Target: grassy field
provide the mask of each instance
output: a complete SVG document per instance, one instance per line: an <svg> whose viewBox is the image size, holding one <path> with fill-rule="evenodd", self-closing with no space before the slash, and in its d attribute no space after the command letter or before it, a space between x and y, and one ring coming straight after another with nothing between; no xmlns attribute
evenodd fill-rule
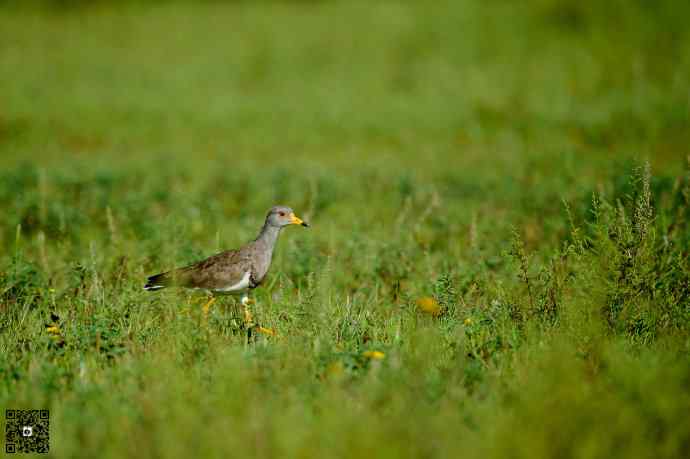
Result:
<svg viewBox="0 0 690 459"><path fill-rule="evenodd" d="M50 409L50 457L227 457L670 458L690 456L690 163L690 4L671 0L587 2L573 0L390 2L301 1L169 2L40 2L0 2L0 409ZM231 297L215 305L206 319L200 311L204 297L177 290L143 292L145 277L239 245L255 237L269 206L288 204L313 227L284 230L268 280L255 294L254 316L278 335L248 338Z"/></svg>

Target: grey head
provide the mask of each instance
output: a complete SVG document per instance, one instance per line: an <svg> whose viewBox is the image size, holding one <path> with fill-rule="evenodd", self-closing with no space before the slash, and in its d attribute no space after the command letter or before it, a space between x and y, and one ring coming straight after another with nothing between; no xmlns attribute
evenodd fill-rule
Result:
<svg viewBox="0 0 690 459"><path fill-rule="evenodd" d="M265 226L271 226L281 228L290 225L300 225L305 227L309 227L309 224L296 216L291 208L286 206L274 206L269 211L266 218Z"/></svg>

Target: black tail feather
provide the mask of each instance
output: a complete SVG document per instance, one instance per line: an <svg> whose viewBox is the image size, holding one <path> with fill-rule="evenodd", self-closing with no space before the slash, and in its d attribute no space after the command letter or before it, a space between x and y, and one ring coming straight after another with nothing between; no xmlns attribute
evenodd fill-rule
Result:
<svg viewBox="0 0 690 459"><path fill-rule="evenodd" d="M150 291L154 291L162 289L168 286L170 282L169 278L168 273L163 273L148 277L147 281L144 287L145 290Z"/></svg>

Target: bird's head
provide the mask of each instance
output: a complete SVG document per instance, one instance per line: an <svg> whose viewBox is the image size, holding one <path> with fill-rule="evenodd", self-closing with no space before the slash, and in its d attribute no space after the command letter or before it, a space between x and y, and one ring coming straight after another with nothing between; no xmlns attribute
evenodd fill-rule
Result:
<svg viewBox="0 0 690 459"><path fill-rule="evenodd" d="M275 206L269 210L266 220L266 224L280 228L290 225L300 225L305 227L309 227L309 224L305 222L296 216L291 208L286 206Z"/></svg>

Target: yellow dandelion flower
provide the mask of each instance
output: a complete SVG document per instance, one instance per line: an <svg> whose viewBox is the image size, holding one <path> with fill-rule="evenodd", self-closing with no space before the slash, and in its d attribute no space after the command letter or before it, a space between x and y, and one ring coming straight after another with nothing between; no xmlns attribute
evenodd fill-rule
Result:
<svg viewBox="0 0 690 459"><path fill-rule="evenodd" d="M52 325L50 326L46 326L46 332L50 334L60 335L60 330L58 326L56 325Z"/></svg>
<svg viewBox="0 0 690 459"><path fill-rule="evenodd" d="M464 321L464 325L468 326L472 324L473 322L471 318L466 318Z"/></svg>
<svg viewBox="0 0 690 459"><path fill-rule="evenodd" d="M379 351L365 351L363 354L364 357L374 360L381 360L385 358L385 354L383 352Z"/></svg>
<svg viewBox="0 0 690 459"><path fill-rule="evenodd" d="M423 312L429 314L433 316L439 316L441 313L441 308L438 302L434 298L430 297L423 297L416 300L417 307Z"/></svg>

